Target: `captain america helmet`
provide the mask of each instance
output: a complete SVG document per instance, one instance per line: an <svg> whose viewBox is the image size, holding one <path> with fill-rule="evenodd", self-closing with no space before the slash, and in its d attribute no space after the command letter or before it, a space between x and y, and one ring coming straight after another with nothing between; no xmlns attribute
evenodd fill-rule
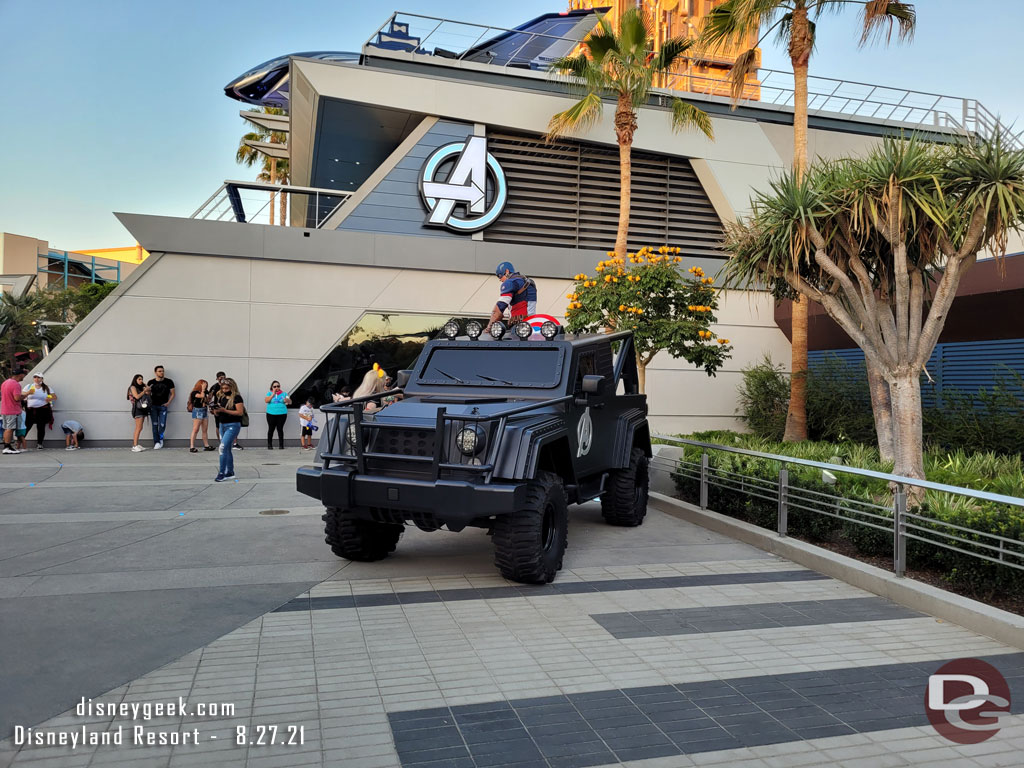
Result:
<svg viewBox="0 0 1024 768"><path fill-rule="evenodd" d="M515 273L515 268L510 262L504 261L499 264L496 268L495 273L496 276L501 277L508 273Z"/></svg>

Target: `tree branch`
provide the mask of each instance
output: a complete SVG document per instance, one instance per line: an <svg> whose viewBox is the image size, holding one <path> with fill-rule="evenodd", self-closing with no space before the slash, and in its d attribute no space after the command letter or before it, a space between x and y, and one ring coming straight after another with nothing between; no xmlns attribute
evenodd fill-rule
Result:
<svg viewBox="0 0 1024 768"><path fill-rule="evenodd" d="M955 297L960 280L965 272L975 263L977 257L976 253L964 258L950 258L931 304L927 319L921 332L916 355L913 363L918 369L922 369L930 357L944 324L950 307Z"/></svg>

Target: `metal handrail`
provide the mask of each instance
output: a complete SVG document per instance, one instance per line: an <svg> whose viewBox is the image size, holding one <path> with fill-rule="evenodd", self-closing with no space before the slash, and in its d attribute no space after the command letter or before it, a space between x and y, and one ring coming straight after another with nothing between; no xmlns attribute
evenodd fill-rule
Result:
<svg viewBox="0 0 1024 768"><path fill-rule="evenodd" d="M974 99L813 75L808 78L809 113L836 114L895 122L903 124L936 127L987 136L998 130L1003 131L1016 146L1022 144L995 115ZM363 44L363 64L368 64L367 57L392 55L396 52L373 45L376 36L393 20L410 21L410 37L415 20L429 22L430 31L420 38L415 53L429 55L424 47L427 41L444 35L446 26L483 30L475 36L475 44L489 32L500 34L523 31L435 16L395 11ZM682 56L678 61L680 71L673 71L666 76L669 87L652 90L674 96L680 93L706 93L728 95L730 86L728 77L693 74L691 65L704 63L731 64L731 60L700 56ZM743 103L779 106L789 106L794 94L793 73L760 67L757 79L745 86L745 93L755 93L756 97L739 99ZM527 42L539 38L579 45L579 38L529 31ZM456 66L474 46L470 46L453 59L438 57L439 64ZM515 58L513 54L502 64L478 63L507 71ZM688 87L671 87L689 83Z"/></svg>
<svg viewBox="0 0 1024 768"><path fill-rule="evenodd" d="M283 195L304 195L313 197L316 211L315 228L319 228L353 195L351 191L253 181L227 180L193 212L189 218L222 221L232 213L236 221L246 223L247 217L239 190L260 191ZM322 217L320 217L320 197L339 200ZM269 206L269 199L248 219L254 218Z"/></svg>
<svg viewBox="0 0 1024 768"><path fill-rule="evenodd" d="M733 453L826 470L835 471L881 480L891 483L914 486L1001 504L1006 504L1024 508L1024 498L1020 498L954 486L882 472L843 465L839 465L788 456L767 453L664 435L651 435L656 439L671 443L677 443L707 449Z"/></svg>
<svg viewBox="0 0 1024 768"><path fill-rule="evenodd" d="M699 464L681 457L668 469L655 462L655 467L686 478L699 484L698 504L701 509L708 509L709 490L711 486L733 491L777 503L777 529L780 536L787 536L789 509L793 508L888 532L893 535L893 568L898 578L906 574L906 541L910 539L1024 571L1024 541L962 526L908 510L907 487L914 487L1024 509L1024 499L883 472L665 435L653 435L654 438L670 445L698 448L702 451ZM892 508L859 499L833 495L789 484L789 465L800 466L880 480L894 486ZM779 464L777 483L710 466L709 451L717 451L773 461ZM891 512L891 523L885 525L862 519L866 517L887 522L887 518L857 505ZM972 539L938 528L951 529L977 538ZM977 549L995 553L998 557L985 554Z"/></svg>

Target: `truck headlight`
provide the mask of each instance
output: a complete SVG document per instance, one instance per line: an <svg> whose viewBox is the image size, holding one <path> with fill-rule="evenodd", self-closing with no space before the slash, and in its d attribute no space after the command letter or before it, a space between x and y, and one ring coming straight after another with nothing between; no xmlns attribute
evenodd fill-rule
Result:
<svg viewBox="0 0 1024 768"><path fill-rule="evenodd" d="M500 340L505 336L507 329L506 324L499 320L494 322L491 326L490 335L495 340Z"/></svg>
<svg viewBox="0 0 1024 768"><path fill-rule="evenodd" d="M476 341L481 336L483 328L479 322L475 321L469 321L465 327L466 334L471 340Z"/></svg>
<svg viewBox="0 0 1024 768"><path fill-rule="evenodd" d="M520 340L525 341L529 339L533 333L533 327L528 323L524 321L514 326L514 333Z"/></svg>
<svg viewBox="0 0 1024 768"><path fill-rule="evenodd" d="M460 329L459 323L454 320L449 320L443 327L442 331L445 337L446 337L450 340L454 340L459 335Z"/></svg>
<svg viewBox="0 0 1024 768"><path fill-rule="evenodd" d="M486 434L481 427L474 425L463 429L456 435L456 444L460 452L466 456L474 456L480 454L484 449L486 445Z"/></svg>

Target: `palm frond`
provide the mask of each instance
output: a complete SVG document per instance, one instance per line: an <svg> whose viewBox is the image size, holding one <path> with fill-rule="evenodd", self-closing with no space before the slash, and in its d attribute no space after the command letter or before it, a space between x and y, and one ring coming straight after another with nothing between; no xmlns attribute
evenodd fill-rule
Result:
<svg viewBox="0 0 1024 768"><path fill-rule="evenodd" d="M668 70L676 60L694 45L694 41L686 38L677 37L664 42L661 48L653 58L650 63L650 68L657 72L662 72Z"/></svg>
<svg viewBox="0 0 1024 768"><path fill-rule="evenodd" d="M891 41L894 25L898 29L897 34L900 41L912 40L916 25L916 11L913 4L888 0L868 0L865 3L863 19L864 24L859 44L864 45L873 38L881 39L883 34L887 43Z"/></svg>
<svg viewBox="0 0 1024 768"><path fill-rule="evenodd" d="M602 113L603 103L599 95L595 93L589 93L566 110L555 114L550 120L546 140L550 142L557 137L578 132L584 132L597 123Z"/></svg>
<svg viewBox="0 0 1024 768"><path fill-rule="evenodd" d="M707 112L677 98L672 101L672 124L673 130L695 129L711 140L714 140L714 131L711 119Z"/></svg>
<svg viewBox="0 0 1024 768"><path fill-rule="evenodd" d="M736 103L742 96L747 76L757 72L757 48L751 48L738 55L729 73L730 93L734 108Z"/></svg>
<svg viewBox="0 0 1024 768"><path fill-rule="evenodd" d="M646 57L648 40L651 36L651 25L646 13L639 7L630 7L620 16L618 36L619 46L619 53L624 56L628 56L636 60L642 60Z"/></svg>

